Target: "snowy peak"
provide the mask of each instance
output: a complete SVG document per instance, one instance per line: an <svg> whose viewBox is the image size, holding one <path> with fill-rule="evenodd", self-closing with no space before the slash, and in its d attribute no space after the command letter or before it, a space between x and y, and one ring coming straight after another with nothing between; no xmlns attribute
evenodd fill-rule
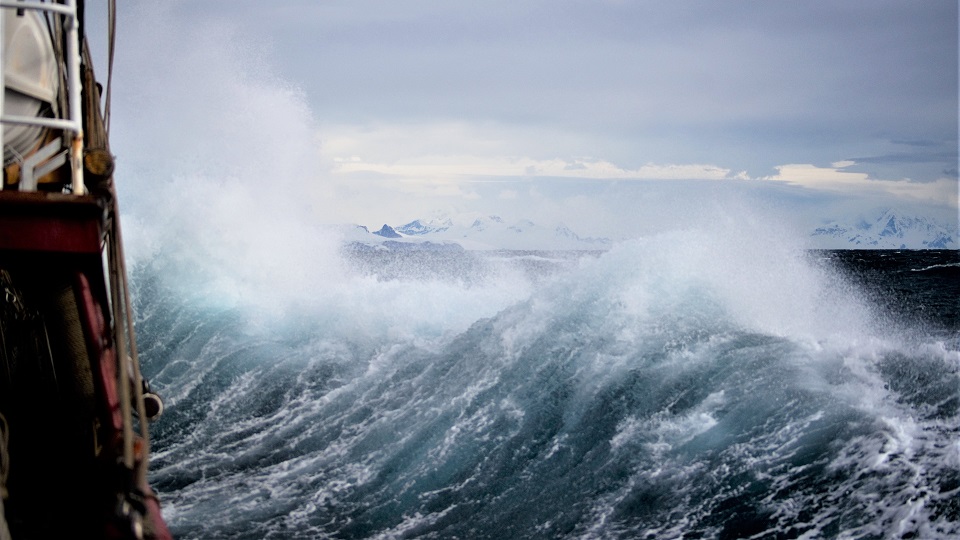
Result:
<svg viewBox="0 0 960 540"><path fill-rule="evenodd" d="M871 216L860 216L849 222L835 220L818 227L811 233L811 237L817 246L826 249L956 249L958 245L958 233L956 223L952 226L945 225L929 217L909 215L897 209L881 209Z"/></svg>
<svg viewBox="0 0 960 540"><path fill-rule="evenodd" d="M563 224L559 224L554 227L544 227L526 219L510 223L495 215L466 214L454 216L446 216L431 220L417 219L395 227L385 224L378 230L369 234L365 239L350 238L355 248L396 250L423 249L520 250L596 250L609 248L611 244L609 239L582 237Z"/></svg>
<svg viewBox="0 0 960 540"><path fill-rule="evenodd" d="M393 228L386 224L385 223L381 229L372 233L372 234L380 236L386 238L402 238L402 236L396 232Z"/></svg>
<svg viewBox="0 0 960 540"><path fill-rule="evenodd" d="M532 230L537 226L534 223L528 220L522 220L506 228L516 233L521 233Z"/></svg>
<svg viewBox="0 0 960 540"><path fill-rule="evenodd" d="M503 219L495 215L490 215L477 218L472 223L469 228L476 231L483 231L492 227L496 227L503 224Z"/></svg>
<svg viewBox="0 0 960 540"><path fill-rule="evenodd" d="M396 232L409 236L418 236L432 233L436 233L445 231L453 225L451 219L426 221L419 219L413 221L395 228Z"/></svg>
<svg viewBox="0 0 960 540"><path fill-rule="evenodd" d="M510 224L498 216L477 217L469 227L451 227L448 233L450 239L461 243L469 249L547 250L579 250L608 249L611 244L610 240L603 238L598 239L581 237L562 224L552 227L546 227L524 218Z"/></svg>

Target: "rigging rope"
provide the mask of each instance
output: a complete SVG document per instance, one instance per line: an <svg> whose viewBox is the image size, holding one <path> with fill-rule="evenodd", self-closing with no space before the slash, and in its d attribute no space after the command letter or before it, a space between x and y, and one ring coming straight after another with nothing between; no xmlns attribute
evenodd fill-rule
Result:
<svg viewBox="0 0 960 540"><path fill-rule="evenodd" d="M5 516L5 511L3 501L7 496L6 487L6 481L9 474L9 454L8 450L9 438L9 425L4 415L0 412L0 540L10 540L11 537Z"/></svg>
<svg viewBox="0 0 960 540"><path fill-rule="evenodd" d="M108 68L106 89L105 94L104 115L104 122L106 133L109 135L111 114L111 98L112 80L115 52L116 26L116 4L115 0L109 0L108 5Z"/></svg>
<svg viewBox="0 0 960 540"><path fill-rule="evenodd" d="M0 412L0 499L4 499L7 497L6 482L9 475L10 465L10 460L8 448L9 442L9 425L4 415Z"/></svg>

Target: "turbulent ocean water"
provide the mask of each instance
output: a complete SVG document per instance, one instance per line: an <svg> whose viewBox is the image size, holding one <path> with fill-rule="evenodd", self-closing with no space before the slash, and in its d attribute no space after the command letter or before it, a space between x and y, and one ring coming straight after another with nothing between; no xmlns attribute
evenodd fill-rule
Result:
<svg viewBox="0 0 960 540"><path fill-rule="evenodd" d="M189 271L189 262L160 254L137 262L134 269L140 348L145 373L165 399L167 410L153 428L153 482L174 535L183 538L956 538L960 533L960 260L957 251L806 251L720 240L709 235L664 235L620 244L605 253L328 253L320 263L277 270L291 279L276 281L270 271L236 267L227 279Z"/></svg>

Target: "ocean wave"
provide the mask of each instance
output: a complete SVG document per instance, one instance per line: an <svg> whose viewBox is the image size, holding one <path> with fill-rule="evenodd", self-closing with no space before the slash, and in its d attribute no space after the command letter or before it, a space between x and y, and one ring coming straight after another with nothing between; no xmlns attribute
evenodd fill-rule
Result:
<svg viewBox="0 0 960 540"><path fill-rule="evenodd" d="M888 534L944 539L959 533L957 436L960 423L960 353L950 343L893 325L860 296L858 288L828 266L812 263L806 255L759 244L731 244L697 231L631 242L542 275L500 269L460 283L442 275L370 279L363 271L332 286L322 302L292 303L262 321L259 302L219 305L203 295L178 294L146 265L137 276L145 370L169 401L166 416L155 426L154 482L164 502L169 523L179 537L298 538L423 538L798 537L882 537Z"/></svg>

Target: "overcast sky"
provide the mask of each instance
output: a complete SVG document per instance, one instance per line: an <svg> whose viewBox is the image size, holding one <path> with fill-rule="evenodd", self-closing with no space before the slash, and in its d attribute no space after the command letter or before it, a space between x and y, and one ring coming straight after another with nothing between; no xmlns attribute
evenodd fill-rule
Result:
<svg viewBox="0 0 960 540"><path fill-rule="evenodd" d="M114 150L133 176L152 178L223 170L235 187L272 182L310 194L310 205L326 218L367 224L399 223L436 212L484 212L565 222L579 232L605 234L645 215L648 227L671 216L695 215L707 201L731 201L825 219L887 203L957 220L958 22L956 0L756 1L492 0L478 2L358 0L121 2L114 114L115 129L125 134ZM131 187L136 205L144 189Z"/></svg>

